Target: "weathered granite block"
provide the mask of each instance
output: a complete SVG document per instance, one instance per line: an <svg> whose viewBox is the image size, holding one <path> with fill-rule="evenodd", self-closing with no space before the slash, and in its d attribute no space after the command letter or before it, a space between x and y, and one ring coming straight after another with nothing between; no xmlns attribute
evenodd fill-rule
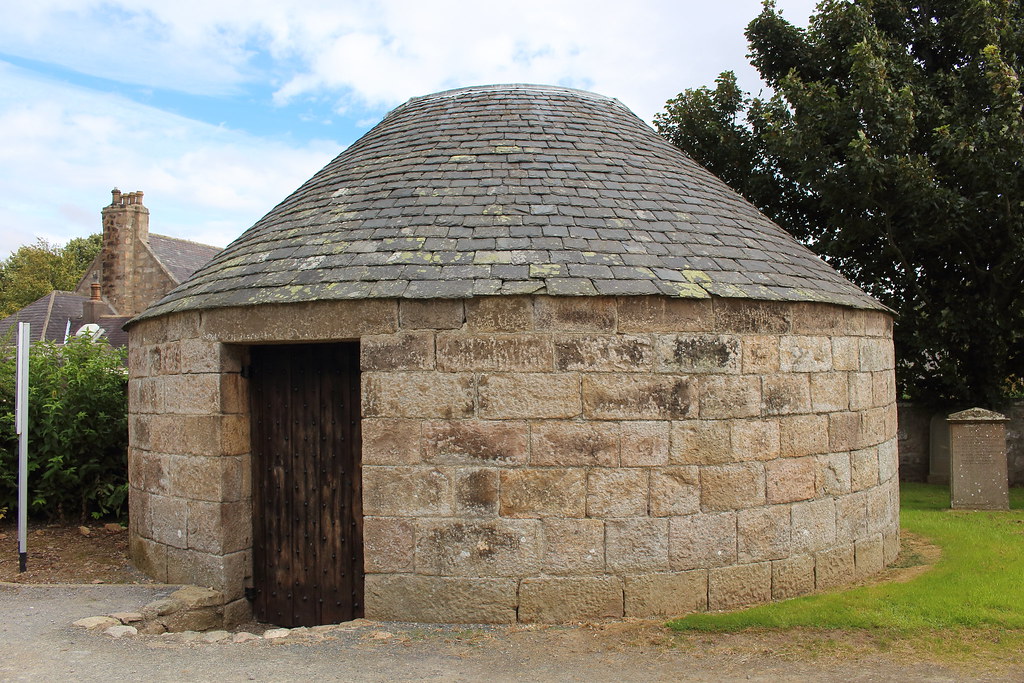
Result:
<svg viewBox="0 0 1024 683"><path fill-rule="evenodd" d="M656 517L666 517L692 514L700 511L700 483L698 467L693 466L678 466L652 469L650 475L650 515Z"/></svg>
<svg viewBox="0 0 1024 683"><path fill-rule="evenodd" d="M731 424L725 421L691 420L689 421L673 421L671 428L671 442L669 460L671 464L692 465L707 465L728 463L736 459L731 443Z"/></svg>
<svg viewBox="0 0 1024 683"><path fill-rule="evenodd" d="M464 517L493 517L498 515L498 498L499 476L498 471L493 468L480 468L464 467L455 469L452 474L454 498L455 514Z"/></svg>
<svg viewBox="0 0 1024 683"><path fill-rule="evenodd" d="M805 414L811 412L809 375L802 373L796 374L785 374L767 375L763 377L762 402L763 415L778 415Z"/></svg>
<svg viewBox="0 0 1024 683"><path fill-rule="evenodd" d="M510 578L473 578L428 576L401 574L370 575L366 575L364 595L366 618L385 621L413 621L439 623L512 623L516 621L517 582Z"/></svg>
<svg viewBox="0 0 1024 683"><path fill-rule="evenodd" d="M791 458L781 459L765 463L766 491L766 501L771 504L786 503L810 499L816 497L816 477L819 467L819 461L813 456L799 458Z"/></svg>
<svg viewBox="0 0 1024 683"><path fill-rule="evenodd" d="M744 299L716 298L713 301L715 317L715 329L724 332L767 334L783 334L790 332L792 311L789 305L780 302L758 301Z"/></svg>
<svg viewBox="0 0 1024 683"><path fill-rule="evenodd" d="M737 521L736 512L700 513L679 517L670 518L670 566L675 571L695 569L728 565L736 562L737 554Z"/></svg>
<svg viewBox="0 0 1024 683"><path fill-rule="evenodd" d="M860 440L860 414L856 412L838 412L829 415L829 448L831 452L849 451L857 448Z"/></svg>
<svg viewBox="0 0 1024 683"><path fill-rule="evenodd" d="M832 498L794 503L791 508L793 552L798 553L811 553L834 546L836 539L836 522L835 503Z"/></svg>
<svg viewBox="0 0 1024 683"><path fill-rule="evenodd" d="M739 338L733 335L677 334L675 335L658 335L656 344L657 356L657 370L663 372L700 373L718 373L733 374L741 371L741 348Z"/></svg>
<svg viewBox="0 0 1024 683"><path fill-rule="evenodd" d="M710 329L713 322L713 310L711 299L683 299L659 297L621 297L617 300L618 322L618 331L623 332L669 332L702 331Z"/></svg>
<svg viewBox="0 0 1024 683"><path fill-rule="evenodd" d="M154 453L137 448L129 448L128 455L128 477L133 487L152 494L171 495L177 495L176 487L172 485L173 479L172 469L175 457L159 453Z"/></svg>
<svg viewBox="0 0 1024 683"><path fill-rule="evenodd" d="M168 471L169 486L165 490L170 494L184 498L216 502L232 502L247 497L251 487L251 468L248 456L236 456L205 457L199 456L169 456L166 460ZM154 473L147 473L147 486L154 478Z"/></svg>
<svg viewBox="0 0 1024 683"><path fill-rule="evenodd" d="M509 421L454 420L450 421L423 421L423 457L426 462L476 464L484 465L507 466L526 464L529 455L529 428L527 422Z"/></svg>
<svg viewBox="0 0 1024 683"><path fill-rule="evenodd" d="M169 547L182 548L187 548L187 501L181 498L161 495L150 495L148 504L149 510L153 520L159 520L158 524L152 524L152 539Z"/></svg>
<svg viewBox="0 0 1024 683"><path fill-rule="evenodd" d="M841 336L832 338L832 363L834 371L855 371L859 370L859 340L855 337L850 337Z"/></svg>
<svg viewBox="0 0 1024 683"><path fill-rule="evenodd" d="M413 299L402 299L398 301L400 325L404 329L460 329L466 319L462 300L442 299L419 300Z"/></svg>
<svg viewBox="0 0 1024 683"><path fill-rule="evenodd" d="M283 342L349 338L378 334L389 334L397 331L397 301L385 299L367 299L355 301L322 301L281 305L262 305L259 309L259 325L253 325L253 308L249 306L211 309L203 312L200 338L229 343Z"/></svg>
<svg viewBox="0 0 1024 683"><path fill-rule="evenodd" d="M360 366L363 371L388 371L429 370L435 367L435 346L434 333L430 331L414 331L392 335L370 336L363 337L360 341ZM469 368L460 368L464 371Z"/></svg>
<svg viewBox="0 0 1024 683"><path fill-rule="evenodd" d="M467 329L478 332L510 332L531 330L533 326L533 302L531 298L520 296L504 296L500 297L475 297L465 301L465 312Z"/></svg>
<svg viewBox="0 0 1024 683"><path fill-rule="evenodd" d="M732 510L763 505L765 501L765 478L764 467L758 463L742 463L729 465L706 466L700 468L701 502L703 510Z"/></svg>
<svg viewBox="0 0 1024 683"><path fill-rule="evenodd" d="M853 491L863 490L877 486L879 482L878 471L878 453L876 448L868 448L851 452L850 456L851 470L851 486Z"/></svg>
<svg viewBox="0 0 1024 683"><path fill-rule="evenodd" d="M780 364L779 355L779 338L774 336L752 335L741 336L742 350L742 373L747 374L775 374L779 369Z"/></svg>
<svg viewBox="0 0 1024 683"><path fill-rule="evenodd" d="M179 366L182 373L217 373L223 371L223 345L205 340L204 339L183 339L179 345Z"/></svg>
<svg viewBox="0 0 1024 683"><path fill-rule="evenodd" d="M706 611L707 606L708 574L707 570L696 570L687 572L635 575L627 576L624 581L625 601L625 616L636 618L665 617L674 617L694 612Z"/></svg>
<svg viewBox="0 0 1024 683"><path fill-rule="evenodd" d="M782 505L737 511L738 562L746 563L785 558L790 553L791 533L790 507Z"/></svg>
<svg viewBox="0 0 1024 683"><path fill-rule="evenodd" d="M375 417L392 418L398 417L419 418L458 418L472 416L474 409L473 376L469 374L457 374L430 372L411 372L391 373L367 372L362 374L362 413L364 417Z"/></svg>
<svg viewBox="0 0 1024 683"><path fill-rule="evenodd" d="M783 600L813 592L815 584L815 561L812 555L798 555L783 559L772 561L772 599L777 600Z"/></svg>
<svg viewBox="0 0 1024 683"><path fill-rule="evenodd" d="M379 573L410 572L414 571L415 525L414 521L408 518L374 517L365 517L363 523L364 568L367 573Z"/></svg>
<svg viewBox="0 0 1024 683"><path fill-rule="evenodd" d="M128 381L128 403L132 414L147 414L159 412L164 410L159 389L161 384L156 378L148 377L140 377Z"/></svg>
<svg viewBox="0 0 1024 683"><path fill-rule="evenodd" d="M602 520L592 519L575 519L547 518L542 521L544 544L542 571L548 574L602 574L605 567L605 524Z"/></svg>
<svg viewBox="0 0 1024 683"><path fill-rule="evenodd" d="M581 410L579 384L581 379L575 374L520 373L483 375L479 381L479 406L480 416L489 419L560 418L570 418L579 415Z"/></svg>
<svg viewBox="0 0 1024 683"><path fill-rule="evenodd" d="M758 376L711 375L700 379L699 391L700 403L700 417L704 419L718 419L752 417L761 415L761 382Z"/></svg>
<svg viewBox="0 0 1024 683"><path fill-rule="evenodd" d="M174 584L192 584L223 592L225 601L232 601L244 597L244 587L250 579L252 565L251 552L247 550L224 555L213 555L193 550L167 547L167 582Z"/></svg>
<svg viewBox="0 0 1024 683"><path fill-rule="evenodd" d="M501 471L499 500L501 517L520 518L553 516L566 517L584 517L586 512L586 471L582 469L532 469L505 470Z"/></svg>
<svg viewBox="0 0 1024 683"><path fill-rule="evenodd" d="M836 534L837 542L844 543L850 543L858 539L864 538L868 535L867 518L867 496L863 493L848 494L836 498Z"/></svg>
<svg viewBox="0 0 1024 683"><path fill-rule="evenodd" d="M420 436L421 422L417 420L406 419L364 418L361 422L362 452L362 461L364 465L412 465L421 461L421 440Z"/></svg>
<svg viewBox="0 0 1024 683"><path fill-rule="evenodd" d="M832 360L831 356L832 346L830 337L806 336L783 336L780 341L780 370L784 372L827 372L832 370Z"/></svg>
<svg viewBox="0 0 1024 683"><path fill-rule="evenodd" d="M436 468L398 466L394 467L364 467L362 473L363 495L363 513L368 516L418 516L435 515L448 516L453 513L452 483L448 471Z"/></svg>
<svg viewBox="0 0 1024 683"><path fill-rule="evenodd" d="M139 535L132 535L129 540L129 550L133 565L138 569L159 582L167 582L167 552L168 546Z"/></svg>
<svg viewBox="0 0 1024 683"><path fill-rule="evenodd" d="M849 409L849 387L846 373L835 372L827 373L814 373L810 375L811 409L817 412L830 412L841 411Z"/></svg>
<svg viewBox="0 0 1024 683"><path fill-rule="evenodd" d="M592 577L566 577L526 578L521 581L519 591L519 621L526 623L563 623L575 621L623 617L623 591L621 579L611 576Z"/></svg>
<svg viewBox="0 0 1024 683"><path fill-rule="evenodd" d="M849 409L857 411L867 410L874 407L874 382L872 373L851 372L848 377L849 393Z"/></svg>
<svg viewBox="0 0 1024 683"><path fill-rule="evenodd" d="M479 577L496 576L529 576L539 571L542 554L541 526L538 520L495 519L476 521L453 519L420 519L416 524L415 568L418 574Z"/></svg>
<svg viewBox="0 0 1024 683"><path fill-rule="evenodd" d="M834 305L804 302L793 304L792 323L792 330L794 334L824 334L829 336L842 335L846 334L846 322L845 309Z"/></svg>
<svg viewBox="0 0 1024 683"><path fill-rule="evenodd" d="M733 422L731 426L731 441L734 458L743 461L760 461L771 460L778 457L780 452L780 432L779 421L772 419L753 419Z"/></svg>
<svg viewBox="0 0 1024 683"><path fill-rule="evenodd" d="M611 519L606 521L606 564L609 571L619 574L649 571L667 571L669 567L669 519L639 518L637 519Z"/></svg>
<svg viewBox="0 0 1024 683"><path fill-rule="evenodd" d="M846 544L820 551L815 553L815 574L816 578L815 585L817 590L825 590L848 584L855 575L855 557L853 544Z"/></svg>
<svg viewBox="0 0 1024 683"><path fill-rule="evenodd" d="M726 610L770 601L772 596L772 574L770 561L759 563L709 569L708 606L710 610Z"/></svg>
<svg viewBox="0 0 1024 683"><path fill-rule="evenodd" d="M584 374L582 387L584 416L588 418L603 420L608 419L641 420L686 418L696 416L696 400L692 379L684 376L641 374Z"/></svg>
<svg viewBox="0 0 1024 683"><path fill-rule="evenodd" d="M657 466L668 463L670 444L670 423L663 421L630 421L621 423L620 428L620 464L624 467Z"/></svg>
<svg viewBox="0 0 1024 683"><path fill-rule="evenodd" d="M560 371L614 372L634 372L653 369L654 350L650 336L624 335L562 335L555 338L554 347L556 368Z"/></svg>
<svg viewBox="0 0 1024 683"><path fill-rule="evenodd" d="M617 468L613 469L594 468L587 475L587 516L598 518L643 516L648 513L649 470L634 468Z"/></svg>
<svg viewBox="0 0 1024 683"><path fill-rule="evenodd" d="M819 496L838 496L847 494L851 492L851 476L850 459L848 453L836 453L816 456L818 467L816 475L816 486Z"/></svg>
<svg viewBox="0 0 1024 683"><path fill-rule="evenodd" d="M530 463L535 466L595 466L614 467L619 464L619 425L615 423L570 421L545 421L536 423L532 426Z"/></svg>
<svg viewBox="0 0 1024 683"><path fill-rule="evenodd" d="M187 540L186 547L215 555L221 555L252 548L252 510L249 500L226 503L187 500Z"/></svg>
<svg viewBox="0 0 1024 683"><path fill-rule="evenodd" d="M883 539L881 534L876 534L868 538L857 540L854 547L856 577L862 578L882 570L885 565L883 547Z"/></svg>
<svg viewBox="0 0 1024 683"><path fill-rule="evenodd" d="M448 372L473 371L504 372L550 372L554 363L551 340L545 336L518 334L494 334L470 336L460 333L440 333L437 338L437 363L440 370Z"/></svg>
<svg viewBox="0 0 1024 683"><path fill-rule="evenodd" d="M611 332L615 330L616 322L616 307L614 299L602 297L535 297L534 302L534 318L537 329L564 332Z"/></svg>
<svg viewBox="0 0 1024 683"><path fill-rule="evenodd" d="M794 415L779 418L780 440L780 456L785 457L799 457L829 452L828 433L829 419L824 415Z"/></svg>
<svg viewBox="0 0 1024 683"><path fill-rule="evenodd" d="M890 340L885 338L861 338L860 343L860 365L859 369L863 372L871 372L887 370L891 370L895 367L893 346Z"/></svg>

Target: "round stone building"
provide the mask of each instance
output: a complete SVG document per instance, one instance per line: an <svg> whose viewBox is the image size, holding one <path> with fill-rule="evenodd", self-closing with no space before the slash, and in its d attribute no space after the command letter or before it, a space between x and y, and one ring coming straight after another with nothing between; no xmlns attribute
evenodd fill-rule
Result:
<svg viewBox="0 0 1024 683"><path fill-rule="evenodd" d="M436 622L558 622L605 617L671 615L772 601L835 586L882 569L898 552L896 413L890 312L827 266L733 191L663 139L615 99L564 88L515 85L467 88L416 98L397 108L194 275L130 324L130 475L132 556L138 566L160 581L202 584L223 592L226 621L242 620L252 605L258 618L282 625L329 623L357 617Z"/></svg>

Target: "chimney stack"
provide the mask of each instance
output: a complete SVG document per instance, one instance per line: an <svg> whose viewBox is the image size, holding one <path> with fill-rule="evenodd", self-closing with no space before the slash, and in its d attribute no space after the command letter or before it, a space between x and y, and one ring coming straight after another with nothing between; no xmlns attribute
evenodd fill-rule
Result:
<svg viewBox="0 0 1024 683"><path fill-rule="evenodd" d="M112 191L112 203L102 210L103 235L101 283L102 298L120 315L134 315L141 311L147 303L139 301L133 286L134 279L130 276L141 263L141 253L148 242L149 232L149 211L143 204L143 191L123 193L115 187Z"/></svg>

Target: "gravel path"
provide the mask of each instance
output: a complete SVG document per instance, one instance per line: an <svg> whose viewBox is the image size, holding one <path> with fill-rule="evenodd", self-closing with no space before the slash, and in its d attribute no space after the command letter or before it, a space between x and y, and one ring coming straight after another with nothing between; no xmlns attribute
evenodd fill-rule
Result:
<svg viewBox="0 0 1024 683"><path fill-rule="evenodd" d="M75 619L119 611L130 611L173 591L176 587L142 585L39 586L0 583L0 681L74 680L79 681L271 681L308 680L385 681L685 681L704 680L727 681L962 681L970 676L927 662L894 661L876 654L835 658L827 655L796 661L786 658L782 640L772 643L759 636L694 636L675 640L655 624L640 622L616 622L588 627L453 627L359 621L326 632L273 641L257 640L243 643L183 641L181 634L114 639L70 625ZM1017 670L985 675L974 680L1023 680L1024 671Z"/></svg>

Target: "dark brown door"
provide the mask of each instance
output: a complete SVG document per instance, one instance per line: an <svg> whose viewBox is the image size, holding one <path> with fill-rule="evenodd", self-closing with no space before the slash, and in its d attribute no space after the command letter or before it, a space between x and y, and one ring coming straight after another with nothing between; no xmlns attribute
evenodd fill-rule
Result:
<svg viewBox="0 0 1024 683"><path fill-rule="evenodd" d="M363 616L363 560L360 464L361 460L359 343L339 343L252 347L250 368L253 483L253 550L254 612L258 620L289 627L336 623Z"/></svg>

